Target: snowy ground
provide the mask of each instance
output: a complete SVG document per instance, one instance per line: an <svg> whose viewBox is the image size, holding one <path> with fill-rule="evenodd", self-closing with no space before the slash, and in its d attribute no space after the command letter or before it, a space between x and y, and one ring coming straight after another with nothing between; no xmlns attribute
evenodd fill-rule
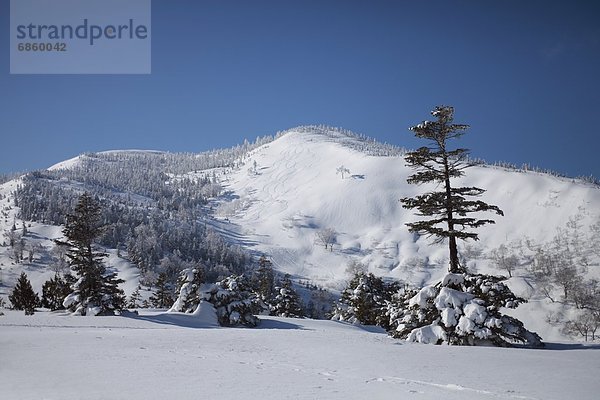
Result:
<svg viewBox="0 0 600 400"><path fill-rule="evenodd" d="M147 311L138 317L76 317L42 312L26 318L23 313L3 310L7 314L0 317L0 398L5 399L195 399L199 398L248 399L503 399L597 399L600 391L600 346L556 344L545 350L455 347L409 344L395 340L380 332L331 321L302 320L265 317L259 329L219 328L189 315L167 315Z"/></svg>

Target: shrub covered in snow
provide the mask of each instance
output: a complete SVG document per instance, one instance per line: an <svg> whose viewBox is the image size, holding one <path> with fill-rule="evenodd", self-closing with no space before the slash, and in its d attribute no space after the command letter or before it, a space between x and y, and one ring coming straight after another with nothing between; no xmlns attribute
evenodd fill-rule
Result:
<svg viewBox="0 0 600 400"><path fill-rule="evenodd" d="M542 347L543 343L538 335L525 329L522 322L512 317L500 313L502 307L515 308L526 300L518 297L503 283L504 277L463 273L448 273L437 285L427 286L416 292L410 292L389 306L390 325L396 328L391 332L393 336L415 342L439 344L511 346L517 344L533 347Z"/></svg>
<svg viewBox="0 0 600 400"><path fill-rule="evenodd" d="M399 291L400 287L400 282L385 283L383 279L370 273L358 272L352 279L342 293L340 300L334 307L332 319L367 325L378 325L388 329L389 327L389 319L386 315L387 308L387 304L395 293Z"/></svg>

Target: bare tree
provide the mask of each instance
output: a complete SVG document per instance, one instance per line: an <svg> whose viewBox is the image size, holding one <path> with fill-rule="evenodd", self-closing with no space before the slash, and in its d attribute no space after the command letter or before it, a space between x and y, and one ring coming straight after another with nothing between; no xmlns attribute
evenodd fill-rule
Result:
<svg viewBox="0 0 600 400"><path fill-rule="evenodd" d="M600 314L598 311L588 310L584 310L574 319L567 321L562 332L574 336L579 335L583 337L586 342L588 339L595 340L597 331L600 327Z"/></svg>
<svg viewBox="0 0 600 400"><path fill-rule="evenodd" d="M333 244L335 244L337 239L337 233L334 229L330 228L325 228L318 230L316 234L316 238L319 243L324 245L325 249L329 247L332 252L333 248Z"/></svg>
<svg viewBox="0 0 600 400"><path fill-rule="evenodd" d="M517 256L510 251L506 245L501 244L498 248L494 249L490 252L490 256L494 264L499 268L506 271L511 278L513 272L519 265L519 260Z"/></svg>
<svg viewBox="0 0 600 400"><path fill-rule="evenodd" d="M350 170L343 165L340 165L336 170L336 174L340 174L342 179L344 179L344 176L350 174Z"/></svg>
<svg viewBox="0 0 600 400"><path fill-rule="evenodd" d="M345 271L348 275L352 277L358 274L359 274L363 273L364 274L368 272L368 267L364 264L362 262L358 261L355 259L351 259L348 263Z"/></svg>

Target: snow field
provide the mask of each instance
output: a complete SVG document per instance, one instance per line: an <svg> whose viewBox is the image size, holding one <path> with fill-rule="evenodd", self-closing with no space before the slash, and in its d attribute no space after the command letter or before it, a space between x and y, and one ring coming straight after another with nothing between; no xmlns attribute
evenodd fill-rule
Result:
<svg viewBox="0 0 600 400"><path fill-rule="evenodd" d="M554 345L548 350L537 350L432 346L405 343L392 339L377 329L362 328L338 322L265 317L258 329L208 327L214 326L202 316L159 314L142 310L140 317L76 317L50 313L39 313L26 317L21 312L5 311L6 315L0 317L0 348L3 354L0 369L0 385L3 399L162 399L166 398L195 399L199 397L221 399L364 399L527 399L562 400L569 398L584 400L596 399L600 385L597 378L600 367L600 348L575 345Z"/></svg>

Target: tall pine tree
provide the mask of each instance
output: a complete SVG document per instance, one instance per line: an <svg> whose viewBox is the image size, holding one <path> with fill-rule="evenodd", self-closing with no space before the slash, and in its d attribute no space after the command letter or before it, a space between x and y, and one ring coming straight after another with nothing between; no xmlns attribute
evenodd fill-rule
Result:
<svg viewBox="0 0 600 400"><path fill-rule="evenodd" d="M412 198L400 199L405 208L418 210L420 216L430 218L407 224L410 231L436 237L440 242L448 238L449 250L449 269L452 274L464 271L459 262L457 239L469 239L478 240L478 235L467 229L480 227L486 224L494 224L493 220L476 218L468 215L485 211L492 211L500 215L504 213L496 206L487 204L480 200L473 199L483 194L486 190L475 187L453 187L450 180L463 176L466 168L470 166L467 160L468 150L463 148L449 149L447 142L462 136L469 125L453 124L454 108L447 106L438 106L430 113L438 120L434 121L425 121L411 128L416 136L430 141L430 147L422 147L405 155L405 160L416 172L408 178L407 182L411 184L433 183L441 186L442 190L427 192Z"/></svg>
<svg viewBox="0 0 600 400"><path fill-rule="evenodd" d="M405 159L416 171L407 181L414 184L431 183L440 185L443 190L430 192L411 198L401 199L404 207L418 210L420 216L430 218L407 224L411 232L425 233L440 240L448 239L450 260L448 273L438 284L426 286L417 292L407 291L388 302L389 327L395 337L422 343L511 346L517 343L532 347L542 347L543 343L538 335L525 329L522 322L512 317L501 314L501 308L514 308L526 301L516 296L502 281L506 278L470 273L458 262L457 239L478 239L478 234L468 230L495 222L488 219L479 219L469 214L490 211L504 215L498 207L473 198L481 195L485 190L475 187L452 187L451 179L463 176L465 168L469 167L467 160L468 150L461 148L449 150L446 141L461 137L469 126L460 124L453 124L453 107L439 106L431 113L438 121L426 121L410 129L419 137L430 141L431 145L406 154Z"/></svg>
<svg viewBox="0 0 600 400"><path fill-rule="evenodd" d="M117 286L124 281L116 277L116 273L108 273L103 262L106 254L95 249L94 241L102 232L100 221L101 217L101 208L97 201L88 193L84 193L79 199L73 214L67 215L65 226L63 231L66 241L57 241L57 244L68 246L67 256L71 269L79 280L72 286L73 292L65 298L63 305L80 315L95 314L109 314L123 309L125 298L123 291Z"/></svg>

